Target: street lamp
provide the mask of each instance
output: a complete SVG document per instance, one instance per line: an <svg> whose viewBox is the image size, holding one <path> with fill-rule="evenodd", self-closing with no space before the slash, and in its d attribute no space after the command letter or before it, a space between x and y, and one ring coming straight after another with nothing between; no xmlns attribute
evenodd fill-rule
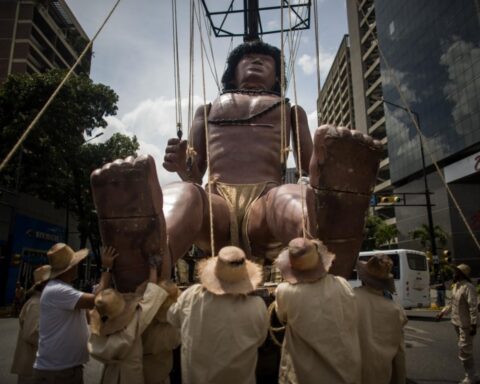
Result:
<svg viewBox="0 0 480 384"><path fill-rule="evenodd" d="M430 193L428 185L424 154L424 150L422 136L420 126L420 122L418 113L414 111L408 109L402 106L386 100L382 98L379 100L384 103L392 106L412 114L416 120L417 126L419 130L419 134L418 134L420 146L422 165L424 183L425 193L427 211L429 234L431 246L431 251L433 256L434 264L438 264L438 258L434 232L433 219L431 207Z"/></svg>

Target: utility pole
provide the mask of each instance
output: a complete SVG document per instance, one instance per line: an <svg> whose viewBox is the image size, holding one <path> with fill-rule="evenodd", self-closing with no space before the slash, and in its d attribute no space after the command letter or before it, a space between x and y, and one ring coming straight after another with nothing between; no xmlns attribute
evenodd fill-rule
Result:
<svg viewBox="0 0 480 384"><path fill-rule="evenodd" d="M435 238L433 219L431 204L430 194L427 177L426 167L425 162L423 142L421 133L419 133L418 135L419 139L421 156L424 185L426 203L429 234L434 266L434 273L436 277L438 273L438 266L439 262L436 245ZM419 116L417 112L410 110L410 112L407 108L386 100L382 98L381 101L384 103L400 109L404 111L412 113L416 121L419 131L421 132Z"/></svg>

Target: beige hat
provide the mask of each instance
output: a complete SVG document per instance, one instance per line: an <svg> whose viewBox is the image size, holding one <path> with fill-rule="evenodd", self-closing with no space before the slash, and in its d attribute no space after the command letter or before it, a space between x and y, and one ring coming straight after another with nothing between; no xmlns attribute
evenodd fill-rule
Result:
<svg viewBox="0 0 480 384"><path fill-rule="evenodd" d="M457 266L454 267L461 272L467 280L470 280L471 268L466 264L462 263Z"/></svg>
<svg viewBox="0 0 480 384"><path fill-rule="evenodd" d="M368 261L358 261L356 266L359 278L366 285L379 290L387 290L391 292L395 292L393 276L391 272L393 265L391 258L387 254L372 255Z"/></svg>
<svg viewBox="0 0 480 384"><path fill-rule="evenodd" d="M292 284L307 282L313 282L319 280L327 274L335 257L320 240L315 240L300 238L295 238L289 242L289 246L281 252L275 261L276 265L280 270L284 279L288 282Z"/></svg>
<svg viewBox="0 0 480 384"><path fill-rule="evenodd" d="M94 309L90 311L90 325L92 333L103 336L109 335L117 332L125 328L133 318L136 308L142 296L134 293L127 293L123 294L114 289L109 288L101 291L95 296L95 305Z"/></svg>
<svg viewBox="0 0 480 384"><path fill-rule="evenodd" d="M52 279L62 274L75 266L88 255L89 252L88 249L82 249L76 252L75 252L67 245L63 243L58 243L53 246L50 249L47 253L48 260L51 267L51 279Z"/></svg>
<svg viewBox="0 0 480 384"><path fill-rule="evenodd" d="M31 294L39 285L49 280L51 275L51 266L49 265L44 265L35 269L33 272L34 283L30 288L27 293L27 295Z"/></svg>
<svg viewBox="0 0 480 384"><path fill-rule="evenodd" d="M212 257L200 261L198 267L199 271L198 274L202 286L211 292L218 295L227 294L247 294L253 291L261 283L263 276L262 267L246 259L245 253L239 248L232 246L227 246L220 250L217 257Z"/></svg>

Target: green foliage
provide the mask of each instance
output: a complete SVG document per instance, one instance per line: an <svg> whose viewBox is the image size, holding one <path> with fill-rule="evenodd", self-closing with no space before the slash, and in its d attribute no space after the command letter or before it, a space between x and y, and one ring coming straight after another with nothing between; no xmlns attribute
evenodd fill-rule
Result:
<svg viewBox="0 0 480 384"><path fill-rule="evenodd" d="M431 250L431 245L429 228L427 224L423 224L419 227L409 233L412 239L419 240L422 247L426 250ZM433 229L434 229L434 238L437 245L438 243L441 247L445 247L448 242L448 235L439 225L435 225Z"/></svg>
<svg viewBox="0 0 480 384"><path fill-rule="evenodd" d="M0 175L0 185L36 196L75 213L80 223L79 229L82 247L88 238L98 237L97 219L93 213L93 203L91 197L89 177L93 170L114 159L136 154L139 146L137 140L120 134L113 135L106 143L95 145L85 143L85 135L90 137L94 128L103 128L107 126L106 116L116 114L118 97L112 89L102 84L95 84L86 76L74 76L68 80L8 166ZM43 74L10 76L0 89L0 159L3 160L53 92L66 74L62 71L55 70Z"/></svg>
<svg viewBox="0 0 480 384"><path fill-rule="evenodd" d="M392 243L395 239L398 236L399 232L396 225L389 225L384 222L380 217L373 215L369 215L366 220L364 235L364 241L362 245L362 251L369 251L380 248L385 247L390 248Z"/></svg>

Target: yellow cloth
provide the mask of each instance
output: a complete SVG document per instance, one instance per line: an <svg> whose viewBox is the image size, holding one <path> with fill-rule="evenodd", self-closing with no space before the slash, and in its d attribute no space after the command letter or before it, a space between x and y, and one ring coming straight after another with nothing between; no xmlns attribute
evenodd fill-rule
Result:
<svg viewBox="0 0 480 384"><path fill-rule="evenodd" d="M91 356L105 364L101 384L143 384L144 382L142 361L143 355L142 341L141 336L154 317L161 305L168 298L168 293L158 285L152 283L148 283L142 299L139 304L136 314L127 326L123 330L107 336L102 336L91 334L89 344L89 349Z"/></svg>
<svg viewBox="0 0 480 384"><path fill-rule="evenodd" d="M261 298L256 296L236 295L215 295L207 291L201 285L197 284L184 291L176 303L171 306L167 314L167 320L173 325L181 330L181 339L182 343L181 352L182 378L184 384L242 384L255 383L255 371L257 359L257 349L264 341L267 335L269 322L267 310L265 304Z"/></svg>
<svg viewBox="0 0 480 384"><path fill-rule="evenodd" d="M162 384L166 382L173 367L173 356L172 352L180 343L180 331L167 322L166 315L168 308L161 307L155 317L142 335L143 349L143 367L145 384Z"/></svg>
<svg viewBox="0 0 480 384"><path fill-rule="evenodd" d="M404 384L406 380L405 352L403 328L407 322L407 318L403 309L392 300L384 297L383 292L364 287L354 289L359 311L359 329L360 343L363 362L362 371L362 384Z"/></svg>
<svg viewBox="0 0 480 384"><path fill-rule="evenodd" d="M361 371L361 358L357 327L358 316L356 303L352 289L344 278L331 275L327 275L314 283L289 284L285 282L278 285L276 292L276 310L279 319L286 324L286 330L281 358L279 383L288 383L313 384L324 383L333 384L360 383Z"/></svg>
<svg viewBox="0 0 480 384"><path fill-rule="evenodd" d="M230 214L230 222L231 244L244 249L247 255L251 255L251 249L248 237L247 230L249 210L251 206L260 196L263 192L267 184L268 183L252 184L229 184L218 182L215 185L220 195L226 200Z"/></svg>
<svg viewBox="0 0 480 384"><path fill-rule="evenodd" d="M40 302L40 292L35 291L32 296L24 305L20 313L19 318L20 328L18 333L17 342L12 365L11 373L23 376L33 376L33 363L34 363L38 346L39 330Z"/></svg>
<svg viewBox="0 0 480 384"><path fill-rule="evenodd" d="M476 325L478 313L477 306L477 294L474 285L467 280L462 280L454 285L450 302L442 311L442 313L447 314L451 311L451 322L456 326L464 328L470 328L471 325Z"/></svg>

